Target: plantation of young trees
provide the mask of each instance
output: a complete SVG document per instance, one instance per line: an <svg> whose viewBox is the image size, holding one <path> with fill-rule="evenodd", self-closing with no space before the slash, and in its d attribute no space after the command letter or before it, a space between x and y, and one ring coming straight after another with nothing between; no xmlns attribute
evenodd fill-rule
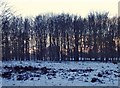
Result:
<svg viewBox="0 0 120 88"><path fill-rule="evenodd" d="M110 18L107 13L90 13L87 18L83 18L80 16L73 15L67 14L61 13L63 14L55 15L50 14L44 15L39 15L34 18L25 18L13 16L9 20L7 17L3 19L2 20L2 60L42 60L59 61L63 61L72 60L76 61L83 60L88 60L103 61L114 60L118 61L120 57L120 25L118 25L120 21L119 17L114 17Z"/></svg>

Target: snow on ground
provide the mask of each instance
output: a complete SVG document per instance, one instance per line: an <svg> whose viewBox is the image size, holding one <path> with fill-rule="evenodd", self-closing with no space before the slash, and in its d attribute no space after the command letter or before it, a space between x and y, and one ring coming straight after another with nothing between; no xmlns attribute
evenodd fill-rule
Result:
<svg viewBox="0 0 120 88"><path fill-rule="evenodd" d="M0 61L0 88L2 87L2 80L1 76L2 70L2 61Z"/></svg>
<svg viewBox="0 0 120 88"><path fill-rule="evenodd" d="M25 61L19 62L21 61L9 61L1 63L3 67L2 70L2 86L118 86L118 77L120 77L118 70L118 64L110 63L111 62L106 63L100 62L87 62L89 61L81 62L72 62L68 61L64 62L59 62L41 61L37 62L33 61Z"/></svg>

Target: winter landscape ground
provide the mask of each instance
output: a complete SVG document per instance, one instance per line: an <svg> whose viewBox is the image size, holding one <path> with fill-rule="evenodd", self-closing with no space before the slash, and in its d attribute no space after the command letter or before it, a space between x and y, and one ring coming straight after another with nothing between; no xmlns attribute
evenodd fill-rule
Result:
<svg viewBox="0 0 120 88"><path fill-rule="evenodd" d="M68 61L64 62L60 62L42 61L36 61L38 62L32 61L7 61L2 63L2 75L0 78L2 81L2 86L118 86L118 79L120 76L118 70L118 65L117 63L105 62L90 62L86 61L82 62L72 62Z"/></svg>

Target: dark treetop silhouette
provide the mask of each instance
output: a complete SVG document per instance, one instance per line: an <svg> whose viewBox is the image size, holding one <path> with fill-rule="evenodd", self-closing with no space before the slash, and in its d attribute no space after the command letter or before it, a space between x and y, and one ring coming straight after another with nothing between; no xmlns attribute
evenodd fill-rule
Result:
<svg viewBox="0 0 120 88"><path fill-rule="evenodd" d="M3 56L2 59L5 60L54 60L58 61L61 60L65 61L66 60L76 60L74 61L83 60L98 60L102 61L115 60L119 60L120 56L120 37L119 18L115 17L110 18L108 17L108 13L90 13L87 18L83 18L79 16L66 14L62 13L63 14L55 15L41 15L37 16L33 19L27 18L23 19L22 17L17 17L13 16L10 20L6 17L2 20L2 52Z"/></svg>

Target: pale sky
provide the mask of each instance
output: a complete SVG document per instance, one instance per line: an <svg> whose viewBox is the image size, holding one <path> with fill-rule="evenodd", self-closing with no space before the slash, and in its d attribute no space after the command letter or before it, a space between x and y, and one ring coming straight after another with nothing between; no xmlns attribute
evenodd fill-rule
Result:
<svg viewBox="0 0 120 88"><path fill-rule="evenodd" d="M7 0L8 4L8 5L12 6L12 8L15 12L16 10L16 14L21 14L23 16L34 16L40 14L50 13L54 13L56 14L64 12L65 13L75 14L80 15L84 17L87 16L88 13L95 11L102 12L106 12L104 11L108 12L109 10L110 16L116 16L118 13L118 1L120 0Z"/></svg>

